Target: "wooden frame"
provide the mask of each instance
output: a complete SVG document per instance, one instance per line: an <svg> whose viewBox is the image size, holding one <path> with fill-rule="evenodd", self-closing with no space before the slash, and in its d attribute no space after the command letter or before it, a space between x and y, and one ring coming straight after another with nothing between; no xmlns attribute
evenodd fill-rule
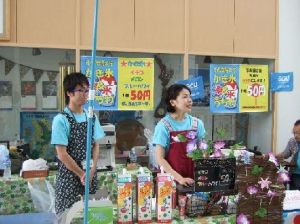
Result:
<svg viewBox="0 0 300 224"><path fill-rule="evenodd" d="M0 40L9 40L10 38L10 0L0 0Z"/></svg>

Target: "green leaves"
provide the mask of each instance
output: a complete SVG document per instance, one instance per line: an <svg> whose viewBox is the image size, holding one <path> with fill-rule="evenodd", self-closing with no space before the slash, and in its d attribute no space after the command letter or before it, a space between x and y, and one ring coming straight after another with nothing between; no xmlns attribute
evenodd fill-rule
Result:
<svg viewBox="0 0 300 224"><path fill-rule="evenodd" d="M231 146L230 145L230 149L236 150L242 148L240 147L244 147L242 142L240 142L235 144Z"/></svg>
<svg viewBox="0 0 300 224"><path fill-rule="evenodd" d="M257 165L255 165L252 170L251 172L252 174L257 176L261 174L263 172L263 168Z"/></svg>
<svg viewBox="0 0 300 224"><path fill-rule="evenodd" d="M264 208L259 208L255 213L255 215L261 217L259 218L264 218L267 214L267 210Z"/></svg>
<svg viewBox="0 0 300 224"><path fill-rule="evenodd" d="M235 157L234 152L232 149L229 154L229 158L234 158Z"/></svg>
<svg viewBox="0 0 300 224"><path fill-rule="evenodd" d="M225 135L225 131L226 132L224 128L220 127L222 128L216 128L216 133L218 138L220 139L224 139Z"/></svg>
<svg viewBox="0 0 300 224"><path fill-rule="evenodd" d="M188 157L193 159L194 160L200 159L203 158L203 151L201 150L195 150L190 153L186 155L188 156Z"/></svg>
<svg viewBox="0 0 300 224"><path fill-rule="evenodd" d="M187 142L187 137L186 139L185 135L181 134L178 134L177 136L180 142Z"/></svg>

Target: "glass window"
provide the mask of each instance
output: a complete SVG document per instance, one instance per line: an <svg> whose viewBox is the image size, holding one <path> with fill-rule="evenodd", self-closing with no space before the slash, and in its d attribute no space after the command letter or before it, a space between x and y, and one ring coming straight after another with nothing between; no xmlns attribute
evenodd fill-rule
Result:
<svg viewBox="0 0 300 224"><path fill-rule="evenodd" d="M97 51L97 56L125 57L128 58L155 58L154 77L154 111L115 111L111 112L107 111L100 111L100 117L103 122L117 123L123 120L128 119L134 119L138 121L145 127L153 131L157 121L161 117L159 108L164 107L165 105L162 97L164 88L172 84L177 80L183 79L183 55L173 54L164 54L142 53L137 53L129 52L131 53L119 52L109 52ZM83 50L81 52L81 56L88 55L86 56L91 56L91 51ZM162 77L162 73L169 73L168 77L164 76Z"/></svg>
<svg viewBox="0 0 300 224"><path fill-rule="evenodd" d="M0 94L0 124L2 131L0 133L0 140L5 140L12 141L20 139L26 130L19 131L22 124L21 115L24 112L54 112L60 111L61 97L61 84L60 69L67 64L72 64L75 70L75 50L61 49L31 48L9 47L0 47ZM8 89L6 92L2 89ZM35 134L38 135L37 129Z"/></svg>
<svg viewBox="0 0 300 224"><path fill-rule="evenodd" d="M274 71L274 60L266 59L239 58L229 57L205 56L191 55L189 57L189 78L200 76L202 76L204 85L205 95L202 99L195 101L193 107L193 114L201 118L205 125L207 132L207 138L216 140L218 138L218 130L223 128L225 131L225 139L230 141L232 144L242 142L249 148L253 149L256 145L258 149L263 152L267 152L271 150L272 132L271 134L272 126L272 95L270 94L269 106L270 108L269 112L246 113L225 114L211 113L209 107L209 98L210 94L209 85L209 68L210 64L261 64L269 66L269 74Z"/></svg>

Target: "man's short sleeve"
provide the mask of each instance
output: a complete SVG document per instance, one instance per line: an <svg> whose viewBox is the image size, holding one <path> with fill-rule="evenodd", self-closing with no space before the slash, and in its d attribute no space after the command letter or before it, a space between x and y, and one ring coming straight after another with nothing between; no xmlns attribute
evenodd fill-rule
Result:
<svg viewBox="0 0 300 224"><path fill-rule="evenodd" d="M52 125L51 144L56 145L63 145L67 146L68 144L68 138L70 130L67 119L64 115L60 114L59 114L54 117L52 124Z"/></svg>

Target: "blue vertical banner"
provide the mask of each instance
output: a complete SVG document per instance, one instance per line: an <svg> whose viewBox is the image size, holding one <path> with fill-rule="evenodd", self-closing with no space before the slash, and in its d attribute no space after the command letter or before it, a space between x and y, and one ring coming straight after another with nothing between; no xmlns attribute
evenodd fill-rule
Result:
<svg viewBox="0 0 300 224"><path fill-rule="evenodd" d="M271 91L276 92L286 91L286 92L294 90L293 89L293 72L287 72L285 73L271 73Z"/></svg>
<svg viewBox="0 0 300 224"><path fill-rule="evenodd" d="M118 104L118 97L117 95L118 91L117 87L118 79L118 57L104 57L96 56L95 63L95 74L94 87L95 91L94 108L96 110L117 110ZM92 61L92 56L81 56L81 72L87 76L90 82L91 77Z"/></svg>
<svg viewBox="0 0 300 224"><path fill-rule="evenodd" d="M186 86L190 88L191 92L191 96L192 100L195 100L203 98L205 94L204 91L204 87L203 80L201 76L198 76L198 77L190 79L185 80L181 80L177 81L177 83L186 85Z"/></svg>
<svg viewBox="0 0 300 224"><path fill-rule="evenodd" d="M210 89L211 93L210 98L210 108L211 112L216 113L235 113L239 112L239 65L231 64L210 64Z"/></svg>

